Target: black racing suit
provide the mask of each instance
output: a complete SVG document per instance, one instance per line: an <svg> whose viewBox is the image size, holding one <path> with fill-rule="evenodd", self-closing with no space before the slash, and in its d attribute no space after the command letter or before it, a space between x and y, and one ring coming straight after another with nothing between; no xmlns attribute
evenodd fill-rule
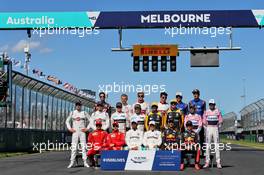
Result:
<svg viewBox="0 0 264 175"><path fill-rule="evenodd" d="M167 115L165 119L165 126L168 126L168 121L172 120L173 122L174 120L174 126L177 131L179 131L183 132L184 118L184 117L183 113L179 110L173 110L169 109L167 113Z"/></svg>
<svg viewBox="0 0 264 175"><path fill-rule="evenodd" d="M167 128L169 129L165 129L162 135L162 149L165 150L180 149L180 145L182 137L180 132L175 130L171 128Z"/></svg>
<svg viewBox="0 0 264 175"><path fill-rule="evenodd" d="M195 164L199 164L200 158L200 149L198 137L197 133L196 133L192 130L186 130L186 131L182 133L182 141L183 139L184 146L182 145L181 159L181 163L185 163L184 162L185 155L189 153L194 155L195 159Z"/></svg>
<svg viewBox="0 0 264 175"><path fill-rule="evenodd" d="M163 125L162 120L162 114L159 112L155 113L151 112L146 116L145 121L145 127L148 132L149 128L149 122L151 121L155 121L155 123L156 129L160 131L162 128L162 123Z"/></svg>

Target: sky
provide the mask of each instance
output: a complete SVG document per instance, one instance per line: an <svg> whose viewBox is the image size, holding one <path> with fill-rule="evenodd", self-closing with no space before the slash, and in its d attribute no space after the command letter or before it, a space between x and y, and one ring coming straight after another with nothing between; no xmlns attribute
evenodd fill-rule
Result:
<svg viewBox="0 0 264 175"><path fill-rule="evenodd" d="M215 99L219 108L226 113L233 111L238 113L244 105L241 95L243 95L243 79L245 79L246 97L246 105L263 98L263 67L264 63L263 54L263 47L264 29L233 29L234 46L242 47L241 51L220 52L220 68L190 68L190 54L182 51L177 59L177 72L133 72L132 67L132 58L130 52L112 52L111 48L118 46L118 39L117 30L100 30L99 35L89 35L85 37L56 35L40 37L34 34L31 39L31 50L32 56L30 68L37 68L41 70L46 74L54 75L64 81L72 84L81 89L84 88L93 90L97 92L103 87L116 84L123 85L132 85L136 87L144 86L146 88L156 86L164 88L169 95L169 100L175 97L176 91L181 91L184 97L183 101L187 102L191 100L192 96L191 92L195 87L201 90L201 98L207 101L211 98ZM235 1L225 0L217 1L205 0L201 1L193 0L178 1L174 0L158 0L154 1L146 0L116 0L112 1L106 0L47 0L43 1L29 0L1 0L0 12L7 12L36 11L122 11L145 10L219 10L264 9L264 1L255 0ZM123 35L123 45L127 47L140 43L145 44L178 44L180 47L199 46L228 46L228 35L223 35L213 38L209 36L193 36L188 35L173 37L165 35L165 29L134 29L132 30L124 30ZM19 60L24 61L23 46L28 38L25 31L14 31L0 30L0 51L7 51L8 55ZM108 101L114 106L122 93L110 92ZM152 93L145 98L147 102L159 101L159 93ZM132 91L129 95L129 103L134 103L136 100L136 93ZM16 69L22 72L24 70Z"/></svg>

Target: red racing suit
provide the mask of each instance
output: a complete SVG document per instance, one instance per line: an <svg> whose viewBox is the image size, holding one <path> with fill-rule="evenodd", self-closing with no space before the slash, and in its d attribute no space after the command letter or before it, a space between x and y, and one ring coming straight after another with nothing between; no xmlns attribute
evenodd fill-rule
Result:
<svg viewBox="0 0 264 175"><path fill-rule="evenodd" d="M109 134L108 133L107 140L107 150L122 150L122 149L125 144L125 134L121 132L118 131L120 130L113 130L113 132Z"/></svg>
<svg viewBox="0 0 264 175"><path fill-rule="evenodd" d="M107 145L106 146L107 136L108 135L106 131L102 130L97 130L93 131L93 132L89 134L88 139L88 144L89 150L88 148L87 156L89 156L89 157L94 155L100 153L100 151L105 149Z"/></svg>

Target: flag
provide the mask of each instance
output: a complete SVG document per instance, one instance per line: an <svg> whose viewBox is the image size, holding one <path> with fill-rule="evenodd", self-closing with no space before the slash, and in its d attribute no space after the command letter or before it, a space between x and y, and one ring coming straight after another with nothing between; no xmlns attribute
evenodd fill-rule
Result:
<svg viewBox="0 0 264 175"><path fill-rule="evenodd" d="M64 83L63 87L66 89L70 89L69 88L71 85L68 83Z"/></svg>
<svg viewBox="0 0 264 175"><path fill-rule="evenodd" d="M16 67L20 67L21 65L21 61L13 59L12 62L12 64Z"/></svg>
<svg viewBox="0 0 264 175"><path fill-rule="evenodd" d="M74 85L69 85L71 86L67 89L71 91L72 91L74 87L72 86Z"/></svg>
<svg viewBox="0 0 264 175"><path fill-rule="evenodd" d="M35 74L39 77L41 78L46 76L44 74L41 70L36 69L34 69L32 70L33 74Z"/></svg>
<svg viewBox="0 0 264 175"><path fill-rule="evenodd" d="M62 84L62 81L57 78L53 76L49 75L48 77L47 75L47 80L50 81L51 81L58 85Z"/></svg>
<svg viewBox="0 0 264 175"><path fill-rule="evenodd" d="M74 86L72 91L77 94L78 89L75 87Z"/></svg>

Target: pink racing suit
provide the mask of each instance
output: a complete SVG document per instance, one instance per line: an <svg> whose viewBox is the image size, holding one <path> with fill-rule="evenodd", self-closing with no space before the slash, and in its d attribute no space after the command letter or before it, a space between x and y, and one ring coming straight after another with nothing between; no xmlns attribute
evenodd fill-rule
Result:
<svg viewBox="0 0 264 175"><path fill-rule="evenodd" d="M184 125L184 126L186 129L186 125L187 121L191 121L193 125L193 131L199 135L199 133L202 127L202 119L200 115L196 114L189 114L185 116Z"/></svg>
<svg viewBox="0 0 264 175"><path fill-rule="evenodd" d="M220 163L220 157L219 144L218 146L219 140L219 128L221 125L223 121L221 113L218 109L213 110L213 111L209 109L210 110L205 111L204 115L203 116L203 123L205 127L206 139L206 145L207 143L206 150L206 163L209 163L210 161L210 152L209 148L212 146L209 146L213 143L215 146L216 160L217 163ZM213 141L212 143L212 139L213 137Z"/></svg>

